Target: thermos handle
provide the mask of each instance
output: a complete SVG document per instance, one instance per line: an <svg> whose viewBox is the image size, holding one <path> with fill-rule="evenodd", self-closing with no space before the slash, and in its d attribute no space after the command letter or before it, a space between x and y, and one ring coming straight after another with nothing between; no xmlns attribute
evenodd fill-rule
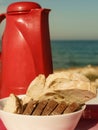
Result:
<svg viewBox="0 0 98 130"><path fill-rule="evenodd" d="M6 15L4 14L0 14L0 24L6 17Z"/></svg>
<svg viewBox="0 0 98 130"><path fill-rule="evenodd" d="M0 24L6 17L6 15L4 14L0 14ZM0 62L1 60L1 51L0 53Z"/></svg>

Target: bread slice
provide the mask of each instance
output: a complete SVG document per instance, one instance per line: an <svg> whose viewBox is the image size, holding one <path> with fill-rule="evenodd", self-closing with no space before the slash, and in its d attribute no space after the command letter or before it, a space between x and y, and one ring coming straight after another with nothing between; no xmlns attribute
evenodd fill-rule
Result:
<svg viewBox="0 0 98 130"><path fill-rule="evenodd" d="M61 84L63 80L68 80L81 81L86 81L84 82L88 81L89 83L89 79L85 76L82 74L74 72L75 73L71 72L59 72L51 74L47 77L45 84L45 88L50 88L53 82L57 82L58 79L60 83L61 81Z"/></svg>
<svg viewBox="0 0 98 130"><path fill-rule="evenodd" d="M35 109L37 105L37 101L33 101L32 98L28 103L23 113L25 115L31 115L34 110Z"/></svg>
<svg viewBox="0 0 98 130"><path fill-rule="evenodd" d="M32 115L41 115L48 102L46 99L45 101L43 101L39 102L37 106L36 105L36 109L33 111Z"/></svg>
<svg viewBox="0 0 98 130"><path fill-rule="evenodd" d="M32 81L28 87L27 92L26 90L26 95L23 99L23 104L24 104L28 103L31 99L38 100L41 95L42 95L45 84L45 79L46 81L45 75L41 74L39 75Z"/></svg>
<svg viewBox="0 0 98 130"><path fill-rule="evenodd" d="M55 109L58 104L55 100L49 100L48 103L44 109L42 113L42 115L50 115L53 110Z"/></svg>
<svg viewBox="0 0 98 130"><path fill-rule="evenodd" d="M45 88L45 92L43 96L39 98L41 99L39 100L41 100L45 99L43 100L52 99L58 101L58 102L65 101L68 103L76 102L82 104L83 104L96 96L96 87L92 85L89 79L83 75L79 73L73 73L63 72L59 73L61 72L49 75L47 79L46 78Z"/></svg>
<svg viewBox="0 0 98 130"><path fill-rule="evenodd" d="M29 101L29 102L26 107L25 112L24 110L23 114L28 115L33 115L40 116L38 115L43 116L43 115L46 116L53 115L57 115L69 113L79 110L82 108L83 104L79 104L74 102L70 104L66 104L66 102L61 101L63 102L59 103L54 100L50 100L52 99L48 100L45 100L40 102L32 101L34 100Z"/></svg>
<svg viewBox="0 0 98 130"><path fill-rule="evenodd" d="M41 74L35 78L30 84L26 93L27 96L28 94L28 96L33 98L36 99L37 99L37 96L41 94L43 91L45 83L45 79L46 80L44 75Z"/></svg>
<svg viewBox="0 0 98 130"><path fill-rule="evenodd" d="M20 99L16 96L14 94L10 94L10 96L9 96L7 101L3 109L4 111L12 113L18 113L18 114L22 113L23 109L21 101L21 99Z"/></svg>
<svg viewBox="0 0 98 130"><path fill-rule="evenodd" d="M51 115L56 115L63 114L65 110L67 107L67 106L66 102L62 101L62 102L58 104L56 108L52 111Z"/></svg>
<svg viewBox="0 0 98 130"><path fill-rule="evenodd" d="M64 114L69 113L76 111L80 108L80 105L74 102L70 104L69 104L66 109L65 108Z"/></svg>

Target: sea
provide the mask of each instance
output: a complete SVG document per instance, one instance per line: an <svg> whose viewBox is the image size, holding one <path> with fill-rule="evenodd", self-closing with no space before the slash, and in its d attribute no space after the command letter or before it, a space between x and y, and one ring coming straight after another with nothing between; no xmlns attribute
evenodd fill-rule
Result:
<svg viewBox="0 0 98 130"><path fill-rule="evenodd" d="M94 66L98 66L98 40L51 40L51 49L52 55L53 69L64 69L68 68L83 67L90 65Z"/></svg>
<svg viewBox="0 0 98 130"><path fill-rule="evenodd" d="M83 67L91 65L92 66L98 66L98 40L55 40L51 41L52 58L53 64L53 68L56 69L68 68Z"/></svg>

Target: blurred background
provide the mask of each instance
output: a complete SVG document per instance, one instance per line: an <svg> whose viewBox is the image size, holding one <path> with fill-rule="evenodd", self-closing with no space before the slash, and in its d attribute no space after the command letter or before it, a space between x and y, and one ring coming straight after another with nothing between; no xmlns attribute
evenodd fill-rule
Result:
<svg viewBox="0 0 98 130"><path fill-rule="evenodd" d="M80 67L90 65L97 66L98 64L98 0L28 0L30 1L34 1L40 4L43 8L47 8L51 9L51 11L49 15L49 23L50 33L51 45L52 53L53 65L54 69L58 69L65 68ZM20 1L29 1L27 0L0 0L0 13L5 13L6 11L7 6L13 2ZM0 26L0 40L2 37L3 32L5 25L5 21L3 21Z"/></svg>

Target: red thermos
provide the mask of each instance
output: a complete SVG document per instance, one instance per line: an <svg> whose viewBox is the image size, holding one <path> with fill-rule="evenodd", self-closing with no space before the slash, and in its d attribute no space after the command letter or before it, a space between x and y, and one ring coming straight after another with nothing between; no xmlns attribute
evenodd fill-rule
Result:
<svg viewBox="0 0 98 130"><path fill-rule="evenodd" d="M51 73L53 72L52 60L51 51L50 40L49 29L48 20L48 16L50 9L43 9L38 3L32 2L16 2L11 4L10 4L7 9L7 13L5 14L1 14L0 17L0 22L4 20L6 17L6 26L3 35L2 42L1 63L1 73L0 78L1 76L0 94L0 98L8 96L11 93L19 94L23 94L25 93L28 86L33 79L39 74L45 74L46 77Z"/></svg>

